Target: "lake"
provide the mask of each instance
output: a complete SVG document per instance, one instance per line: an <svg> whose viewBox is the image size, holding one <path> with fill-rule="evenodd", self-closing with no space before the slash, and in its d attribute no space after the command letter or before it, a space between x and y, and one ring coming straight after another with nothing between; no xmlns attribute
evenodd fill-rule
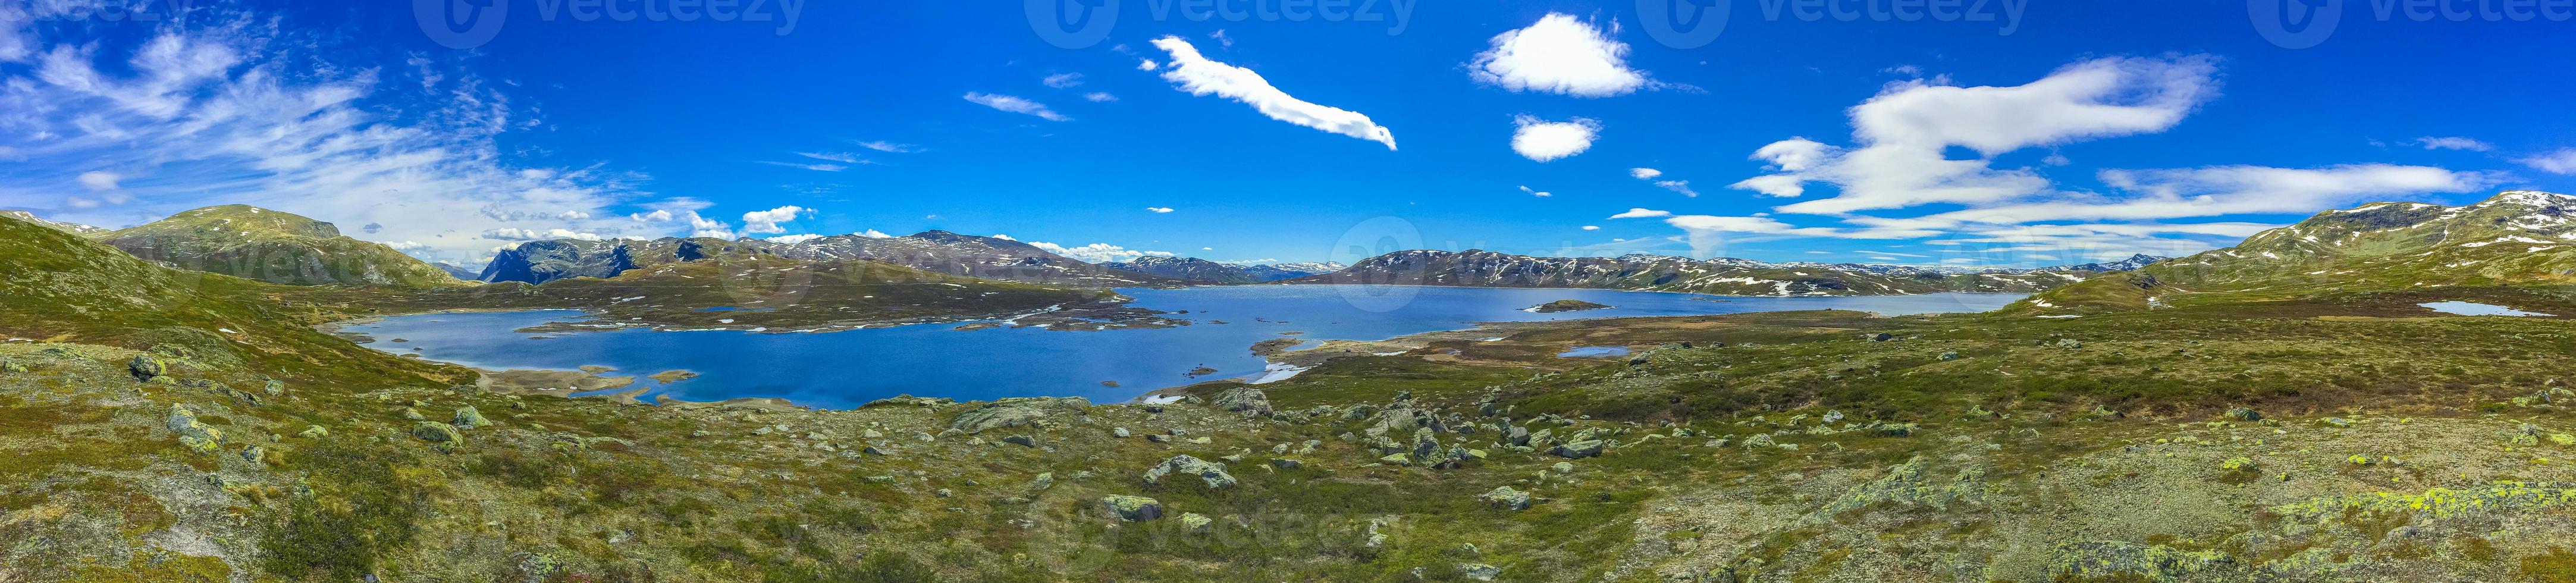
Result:
<svg viewBox="0 0 2576 583"><path fill-rule="evenodd" d="M1946 294L1852 297L1734 297L1600 290L1462 288L1390 286L1234 286L1121 290L1143 308L1180 312L1195 325L1156 329L1061 331L1032 328L955 329L957 324L927 324L837 332L776 334L735 331L656 331L633 329L605 332L530 334L513 331L547 322L584 319L577 312L438 313L392 317L344 329L376 338L371 348L486 369L574 370L587 365L615 367L617 377L689 369L700 377L665 385L639 377L636 388L693 402L769 396L813 407L848 408L897 393L974 400L1028 396L1080 396L1099 402L1122 402L1152 390L1210 380L1282 376L1248 349L1264 339L1379 340L1418 333L1472 328L1474 323L1830 309L1867 311L1891 315L1991 311L2026 296L2014 294ZM1564 298L1615 306L1611 309L1545 314L1524 309ZM1185 376L1201 366L1216 373Z"/></svg>

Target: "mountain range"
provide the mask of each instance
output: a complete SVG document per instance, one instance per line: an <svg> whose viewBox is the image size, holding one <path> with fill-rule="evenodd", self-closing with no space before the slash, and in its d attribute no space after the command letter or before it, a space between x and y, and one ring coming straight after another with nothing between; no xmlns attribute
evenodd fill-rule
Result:
<svg viewBox="0 0 2576 583"><path fill-rule="evenodd" d="M1287 263L1252 265L1221 263L1196 258L1148 256L1125 262L1113 262L1104 265L1112 268L1198 282L1233 284L1256 284L1332 273L1348 267L1338 263L1328 262Z"/></svg>
<svg viewBox="0 0 2576 583"><path fill-rule="evenodd" d="M1797 263L1774 263L1728 258L1706 260L1641 254L1610 258L1588 257L1536 257L1475 250L1456 252L1419 250L1398 252L1369 258L1336 273L1287 280L1296 284L1389 284L1469 287L1550 288L1584 288L1763 296L1826 295L1877 295L1955 292L2029 293L2069 285L2132 263L2150 263L2157 258L2142 255L2125 262L2038 270L1976 270L1885 265Z"/></svg>

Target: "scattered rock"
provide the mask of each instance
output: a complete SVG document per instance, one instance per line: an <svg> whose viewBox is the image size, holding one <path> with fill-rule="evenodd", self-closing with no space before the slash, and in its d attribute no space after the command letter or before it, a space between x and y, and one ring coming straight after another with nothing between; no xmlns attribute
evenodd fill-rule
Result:
<svg viewBox="0 0 2576 583"><path fill-rule="evenodd" d="M1274 409L1263 392L1251 387L1234 387L1218 393L1212 402L1223 410L1238 412L1269 413Z"/></svg>
<svg viewBox="0 0 2576 583"><path fill-rule="evenodd" d="M1599 440L1584 440L1571 442L1556 446L1549 451L1550 454L1560 457L1576 459L1598 457L1606 446L1606 442Z"/></svg>
<svg viewBox="0 0 2576 583"><path fill-rule="evenodd" d="M1530 494L1515 490L1508 486L1498 486L1497 488L1479 496L1480 500L1497 507L1505 507L1515 511L1525 510L1530 506L1532 498Z"/></svg>
<svg viewBox="0 0 2576 583"><path fill-rule="evenodd" d="M1113 495L1102 498L1101 502L1105 510L1122 520L1132 522L1153 520L1162 517L1163 509L1159 501L1151 498L1123 495Z"/></svg>
<svg viewBox="0 0 2576 583"><path fill-rule="evenodd" d="M470 429L478 427L486 427L496 425L483 415L474 406L466 406L454 410L452 425L459 429Z"/></svg>
<svg viewBox="0 0 2576 583"><path fill-rule="evenodd" d="M166 361L159 357L147 354L134 357L129 363L129 371L139 380L147 380L157 377L168 376L171 368Z"/></svg>
<svg viewBox="0 0 2576 583"><path fill-rule="evenodd" d="M1213 522L1212 519L1200 514L1194 513L1183 513L1179 518L1182 525L1186 528L1193 531L1204 530L1211 526Z"/></svg>
<svg viewBox="0 0 2576 583"><path fill-rule="evenodd" d="M416 421L410 431L412 436L431 443L442 452L451 451L464 440L456 427L451 424L428 421Z"/></svg>
<svg viewBox="0 0 2576 583"><path fill-rule="evenodd" d="M2229 419L2248 422L2256 422L2261 421L2264 417L2257 411L2251 408L2239 406L2240 407L2233 407L2226 411L2224 416Z"/></svg>
<svg viewBox="0 0 2576 583"><path fill-rule="evenodd" d="M1224 465L1206 461L1187 455L1180 455L1168 459L1143 473L1144 481L1150 484L1160 484L1165 477L1173 475L1190 475L1200 477L1210 488L1222 488L1235 485L1238 481L1228 474Z"/></svg>
<svg viewBox="0 0 2576 583"><path fill-rule="evenodd" d="M1494 565L1479 563L1459 563L1457 567L1462 578L1480 581L1492 581L1500 575L1501 569Z"/></svg>
<svg viewBox="0 0 2576 583"><path fill-rule="evenodd" d="M992 429L1038 426L1054 415L1065 413L1080 414L1091 405L1087 400L1079 398L1019 398L999 400L957 415L950 423L950 428L967 433L975 433Z"/></svg>
<svg viewBox="0 0 2576 583"><path fill-rule="evenodd" d="M1002 438L1002 442L1019 445L1033 448L1038 447L1033 437L1026 435L1013 435Z"/></svg>
<svg viewBox="0 0 2576 583"><path fill-rule="evenodd" d="M222 431L202 423L190 409L177 404L171 404L165 416L165 427L173 433L177 434L182 445L194 453L209 454L218 450L224 438Z"/></svg>

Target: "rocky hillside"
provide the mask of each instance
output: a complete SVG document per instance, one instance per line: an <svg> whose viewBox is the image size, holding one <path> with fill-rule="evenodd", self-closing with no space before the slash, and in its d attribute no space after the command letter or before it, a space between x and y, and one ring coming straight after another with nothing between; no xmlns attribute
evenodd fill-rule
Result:
<svg viewBox="0 0 2576 583"><path fill-rule="evenodd" d="M773 254L769 246L710 238L668 239L589 246L531 244L507 263L496 261L487 274L507 278L533 273L547 275L540 286L509 279L483 285L364 298L365 305L398 312L502 308L582 308L600 314L590 323L565 328L574 330L631 327L758 330L832 330L866 325L993 318L1044 312L1047 316L1028 319L1028 323L1054 322L1051 318L1085 317L1101 321L1143 319L1148 313L1116 307L1126 299L1108 290L1064 288L936 273L871 260L793 259ZM604 265L618 268L615 274L589 270ZM570 250L583 253L546 256L539 253Z"/></svg>
<svg viewBox="0 0 2576 583"><path fill-rule="evenodd" d="M934 230L903 237L878 238L856 235L825 237L794 244L759 241L751 243L780 256L801 259L871 260L945 274L1064 287L1091 288L1173 285L1184 283L1181 279L1135 272L1082 262L1010 239L975 236Z"/></svg>
<svg viewBox="0 0 2576 583"><path fill-rule="evenodd" d="M2236 246L2157 263L2126 277L2109 278L2033 298L2016 310L2046 313L2074 313L2105 309L2141 309L2178 300L2183 296L2208 293L2292 295L2373 290L2402 290L2456 287L2576 284L2576 196L2534 191L2507 191L2482 202L2461 206L2387 202L2324 212L2292 226L2256 234Z"/></svg>
<svg viewBox="0 0 2576 583"><path fill-rule="evenodd" d="M581 277L607 279L638 268L703 256L703 249L729 247L734 243L718 239L698 239L667 237L653 240L581 240L569 239L526 242L498 252L478 279L491 283L512 282L543 284L562 279Z"/></svg>
<svg viewBox="0 0 2576 583"><path fill-rule="evenodd" d="M1132 261L1103 264L1111 268L1195 282L1234 284L1264 283L1331 273L1346 267L1336 263L1289 263L1254 265L1245 265L1222 263L1193 258L1169 257L1142 257Z"/></svg>
<svg viewBox="0 0 2576 583"><path fill-rule="evenodd" d="M86 234L138 257L188 270L223 274L288 285L315 285L334 284L411 287L451 286L461 283L446 272L385 245L344 237L333 224L282 212L241 205L229 205L185 211L159 221L117 231Z"/></svg>
<svg viewBox="0 0 2576 583"><path fill-rule="evenodd" d="M1299 284L1376 284L1532 288L1591 288L1759 296L1832 295L1882 295L1957 292L2029 293L2067 285L2100 274L2092 271L2029 272L1990 272L1880 265L1779 264L1728 258L1706 260L1650 255L1631 255L1614 258L1584 257L1536 257L1481 251L1451 252L1423 250L1398 252L1369 258L1336 273L1288 280Z"/></svg>

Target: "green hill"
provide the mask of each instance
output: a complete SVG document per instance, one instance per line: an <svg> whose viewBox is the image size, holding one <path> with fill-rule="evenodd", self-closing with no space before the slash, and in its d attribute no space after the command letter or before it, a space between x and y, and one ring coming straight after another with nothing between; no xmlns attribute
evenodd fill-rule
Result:
<svg viewBox="0 0 2576 583"><path fill-rule="evenodd" d="M2482 202L2461 206L2387 202L2321 213L2295 225L2253 235L2237 246L2157 263L2126 276L2105 277L2043 293L2006 310L2015 313L2066 314L2142 309L2185 302L2254 301L2451 288L2519 287L2576 284L2576 196L2534 191L2508 191Z"/></svg>
<svg viewBox="0 0 2576 583"><path fill-rule="evenodd" d="M140 258L194 271L225 274L287 285L318 285L333 284L420 287L461 285L459 281L445 271L386 246L345 237L332 224L282 212L241 205L228 205L185 211L154 223L90 236Z"/></svg>

